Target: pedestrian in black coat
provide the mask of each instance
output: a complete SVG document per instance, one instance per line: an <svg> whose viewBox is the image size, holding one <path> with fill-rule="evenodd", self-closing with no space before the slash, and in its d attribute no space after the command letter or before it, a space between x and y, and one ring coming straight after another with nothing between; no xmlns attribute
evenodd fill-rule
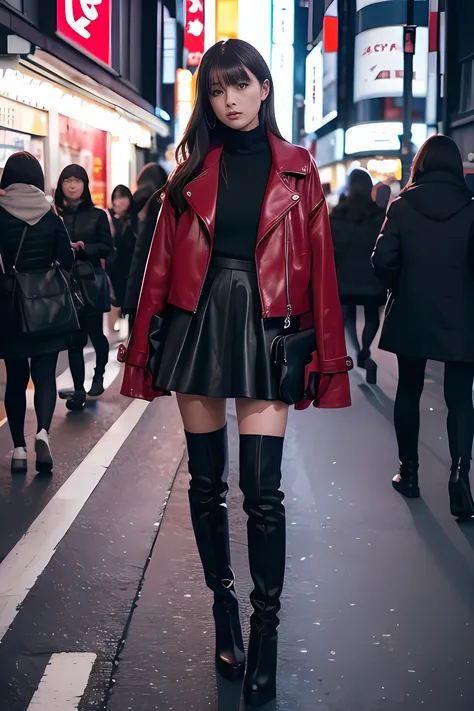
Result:
<svg viewBox="0 0 474 711"><path fill-rule="evenodd" d="M74 411L82 409L86 401L84 349L89 337L96 352L96 365L94 379L88 395L96 397L104 393L103 380L109 354L109 344L103 330L103 314L110 310L110 298L105 274L102 263L113 250L113 242L109 222L106 212L94 206L90 192L88 175L82 166L73 164L64 169L60 176L55 196L55 203L58 213L63 219L69 233L78 262L89 262L98 284L102 284L106 287L97 291L99 295L93 305L79 316L81 328L75 339L74 347L69 350L69 362L74 384L74 393L67 400L66 407Z"/></svg>
<svg viewBox="0 0 474 711"><path fill-rule="evenodd" d="M168 176L162 167L156 164L148 164L137 177L137 190L133 197L139 217L138 232L127 285L123 309L133 320L138 304L143 279L152 240L161 207L161 193L166 184Z"/></svg>
<svg viewBox="0 0 474 711"><path fill-rule="evenodd" d="M34 156L24 151L12 155L6 163L1 180L0 213L0 253L4 271L10 274L15 264L18 272L27 273L49 269L55 261L68 273L72 268L74 257L68 234L61 220L52 210L51 202L44 193L44 176L41 166ZM7 378L5 396L5 407L14 446L11 468L13 473L25 473L27 468L26 445L24 430L26 410L26 393L31 375L35 389L34 404L37 420L37 431L35 442L38 471L49 471L53 468L48 434L54 412L57 394L56 385L56 366L59 352L68 348L72 339L68 335L46 338L37 338L34 333L28 336L5 331L5 324L2 324L3 332L0 341L0 357L5 359ZM26 224L27 230L20 250L20 244Z"/></svg>
<svg viewBox="0 0 474 711"><path fill-rule="evenodd" d="M138 221L137 212L130 189L123 185L117 185L112 194L112 207L109 211L113 229L114 251L107 260L106 266L112 285L114 293L114 306L123 309L128 278L135 246Z"/></svg>
<svg viewBox="0 0 474 711"><path fill-rule="evenodd" d="M346 198L333 209L330 217L340 298L344 313L346 329L351 342L356 351L358 366L367 369L367 382L375 383L377 366L371 358L370 348L380 326L380 307L386 302L386 291L374 274L371 264L371 256L386 213L371 198L373 185L371 175L365 169L354 169L349 176ZM365 323L362 335L362 348L359 343L356 324L357 306L364 306Z"/></svg>
<svg viewBox="0 0 474 711"><path fill-rule="evenodd" d="M428 139L418 152L413 163L410 181L398 199L393 202L389 210L373 255L374 272L391 293L379 347L398 355L399 381L395 407L395 426L398 442L401 467L393 482L395 489L408 497L419 496L418 479L418 456L419 408L427 359L445 362L444 392L448 411L447 428L452 465L450 482L451 508L453 515L464 517L474 515L474 506L469 485L469 475L474 429L472 390L474 375L474 200L464 181L462 160L456 144L448 137L437 135Z"/></svg>

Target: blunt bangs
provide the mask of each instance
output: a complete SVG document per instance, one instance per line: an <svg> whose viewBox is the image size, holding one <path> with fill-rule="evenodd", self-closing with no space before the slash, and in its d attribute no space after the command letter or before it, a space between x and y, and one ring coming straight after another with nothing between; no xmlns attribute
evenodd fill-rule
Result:
<svg viewBox="0 0 474 711"><path fill-rule="evenodd" d="M242 82L250 82L251 78L246 67L234 53L222 53L220 58L211 65L208 77L208 91L211 92L214 83L218 83L222 86L235 86Z"/></svg>

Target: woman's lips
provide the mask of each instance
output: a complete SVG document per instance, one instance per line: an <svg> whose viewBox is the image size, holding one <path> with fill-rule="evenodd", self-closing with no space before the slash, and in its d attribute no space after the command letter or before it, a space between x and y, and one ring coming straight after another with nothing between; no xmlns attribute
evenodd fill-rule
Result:
<svg viewBox="0 0 474 711"><path fill-rule="evenodd" d="M230 120L234 120L240 117L241 116L241 112L231 112L233 113L229 113L227 116Z"/></svg>

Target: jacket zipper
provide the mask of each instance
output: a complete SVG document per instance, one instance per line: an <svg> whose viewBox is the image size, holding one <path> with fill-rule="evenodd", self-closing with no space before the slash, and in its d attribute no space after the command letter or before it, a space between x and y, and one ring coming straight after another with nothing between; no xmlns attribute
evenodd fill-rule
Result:
<svg viewBox="0 0 474 711"><path fill-rule="evenodd" d="M209 269L212 254L212 250L210 234L208 230L209 242L209 253L207 261L206 269L204 277L202 281L201 287L199 293L195 309L194 308L194 312L196 315L198 309L201 296L205 283Z"/></svg>
<svg viewBox="0 0 474 711"><path fill-rule="evenodd" d="M289 245L288 222L288 218L286 215L285 220L285 274L286 286L287 308L287 315L284 322L284 329L288 329L290 327L291 323L292 308L290 299L289 280Z"/></svg>

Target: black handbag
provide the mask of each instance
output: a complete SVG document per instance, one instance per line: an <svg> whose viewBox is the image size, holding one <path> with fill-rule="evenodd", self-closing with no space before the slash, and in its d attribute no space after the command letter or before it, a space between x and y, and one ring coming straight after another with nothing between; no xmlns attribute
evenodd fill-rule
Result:
<svg viewBox="0 0 474 711"><path fill-rule="evenodd" d="M69 334L79 329L79 323L70 288L68 277L61 269L58 263L54 262L48 270L39 270L28 272L17 272L17 264L28 228L27 224L23 231L11 273L2 275L0 291L7 317L7 321L17 334L38 338L50 338Z"/></svg>
<svg viewBox="0 0 474 711"><path fill-rule="evenodd" d="M111 307L109 285L106 272L101 267L95 268L91 262L79 260L74 263L72 274L79 287L84 304L82 311L83 315L90 315L101 314L110 311Z"/></svg>
<svg viewBox="0 0 474 711"><path fill-rule="evenodd" d="M271 346L273 363L278 372L279 384L279 399L286 404L293 405L304 400L312 400L316 399L319 386L320 373L313 373L305 392L305 368L312 360L312 355L317 346L316 341L315 328L305 330L275 337ZM287 314L284 324L284 330L288 329L291 324L292 309L289 290L289 260L288 229L286 229L285 261L286 294L287 298Z"/></svg>

